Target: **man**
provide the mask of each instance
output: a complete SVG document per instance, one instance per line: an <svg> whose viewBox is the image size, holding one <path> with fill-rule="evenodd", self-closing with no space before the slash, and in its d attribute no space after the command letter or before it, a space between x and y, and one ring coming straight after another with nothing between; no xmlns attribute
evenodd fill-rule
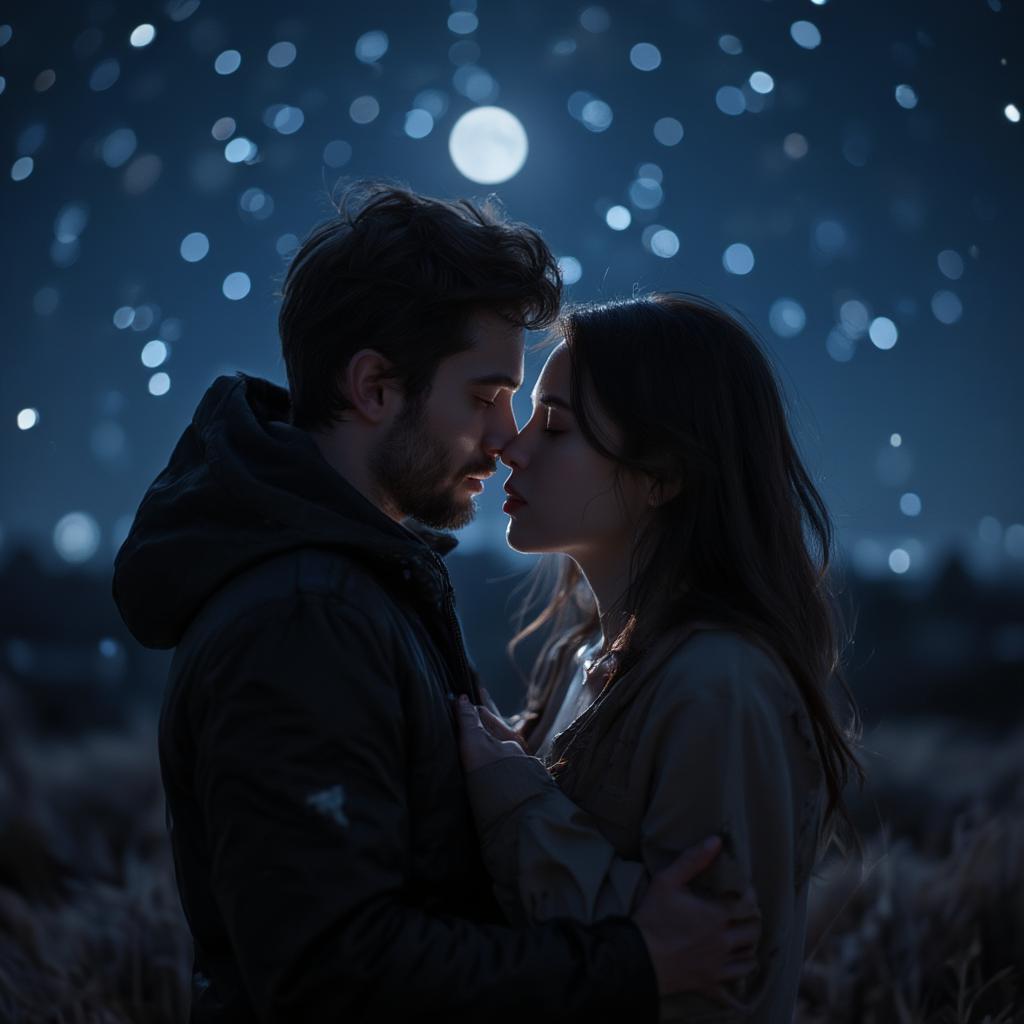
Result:
<svg viewBox="0 0 1024 1024"><path fill-rule="evenodd" d="M561 297L557 266L538 234L470 204L438 201L373 184L348 192L336 217L316 230L298 251L285 280L279 323L289 390L243 375L215 380L142 504L115 564L114 595L128 627L147 646L176 648L160 723L160 756L179 891L195 942L192 1021L462 1020L656 1019L658 993L710 986L754 966L728 922L746 908L704 903L684 887L715 853L692 851L654 883L634 919L513 929L502 921L481 862L460 768L453 703L462 692L479 702L441 555L454 544L447 535L410 529L405 520L451 529L471 520L474 499L516 429L510 400L522 377L523 330L552 322Z"/></svg>

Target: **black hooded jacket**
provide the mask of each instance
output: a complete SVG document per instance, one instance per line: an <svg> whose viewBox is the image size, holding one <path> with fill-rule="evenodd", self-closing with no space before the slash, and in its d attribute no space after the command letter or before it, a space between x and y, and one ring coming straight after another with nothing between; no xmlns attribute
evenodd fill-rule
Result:
<svg viewBox="0 0 1024 1024"><path fill-rule="evenodd" d="M455 693L476 694L454 612L451 584L438 551L455 543L443 534L424 537L390 521L330 467L309 435L289 424L288 392L270 382L240 374L215 380L143 502L115 562L113 592L123 618L142 645L175 649L160 722L159 749L179 891L195 941L192 1022L453 1021L657 1019L656 984L642 937L632 921L616 918L588 928L567 921L514 930L502 921L479 855L458 754L453 702Z"/></svg>

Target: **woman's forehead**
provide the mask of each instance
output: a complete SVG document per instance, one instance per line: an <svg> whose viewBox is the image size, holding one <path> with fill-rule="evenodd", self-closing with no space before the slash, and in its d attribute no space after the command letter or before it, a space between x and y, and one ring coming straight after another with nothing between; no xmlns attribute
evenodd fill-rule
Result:
<svg viewBox="0 0 1024 1024"><path fill-rule="evenodd" d="M564 341L559 342L549 355L542 368L533 391L533 398L538 398L541 394L550 393L556 393L567 401L569 397L570 377L570 360L568 348Z"/></svg>

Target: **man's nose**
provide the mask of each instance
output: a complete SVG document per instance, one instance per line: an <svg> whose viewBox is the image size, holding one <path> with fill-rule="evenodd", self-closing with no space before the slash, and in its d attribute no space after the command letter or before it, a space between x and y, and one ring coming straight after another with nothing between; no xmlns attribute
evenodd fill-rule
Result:
<svg viewBox="0 0 1024 1024"><path fill-rule="evenodd" d="M506 447L516 438L518 433L517 426L512 410L508 408L503 410L496 409L483 440L483 448L490 458L503 457L503 453Z"/></svg>

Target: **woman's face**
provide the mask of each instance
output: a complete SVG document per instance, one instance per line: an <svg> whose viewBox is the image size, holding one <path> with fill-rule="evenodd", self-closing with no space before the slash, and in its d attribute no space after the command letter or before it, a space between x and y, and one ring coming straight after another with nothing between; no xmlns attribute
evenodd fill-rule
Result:
<svg viewBox="0 0 1024 1024"><path fill-rule="evenodd" d="M616 489L616 463L600 454L588 442L577 424L570 402L570 354L564 342L551 353L534 388L532 416L520 432L502 451L501 459L513 470L504 485L510 497L503 508L510 518L506 536L510 547L523 552L560 552L578 558L604 557L630 548L637 523L646 506L650 485L637 475L621 471ZM599 410L593 416L598 435L614 452L620 441L619 431Z"/></svg>

